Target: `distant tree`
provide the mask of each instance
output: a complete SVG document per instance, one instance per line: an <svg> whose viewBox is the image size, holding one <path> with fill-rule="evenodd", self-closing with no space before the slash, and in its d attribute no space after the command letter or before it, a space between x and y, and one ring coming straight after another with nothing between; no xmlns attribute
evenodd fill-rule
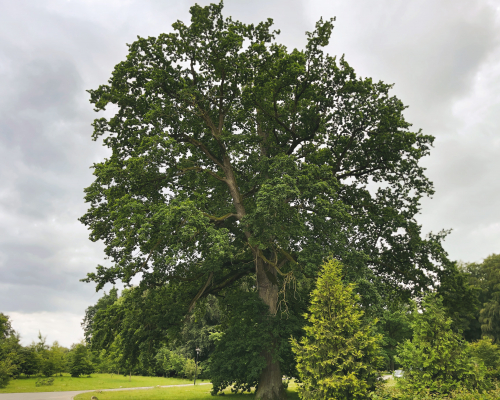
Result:
<svg viewBox="0 0 500 400"><path fill-rule="evenodd" d="M43 359L42 357L40 371L44 376L49 377L56 373L56 367L55 360L47 354Z"/></svg>
<svg viewBox="0 0 500 400"><path fill-rule="evenodd" d="M11 323L9 316L6 315L2 313L0 313L0 341L2 338L5 339L10 336L15 332L12 328Z"/></svg>
<svg viewBox="0 0 500 400"><path fill-rule="evenodd" d="M166 376L170 376L174 375L179 377L183 377L186 365L187 359L177 352L169 349L166 347L162 347L159 351L156 356L156 360L161 367Z"/></svg>
<svg viewBox="0 0 500 400"><path fill-rule="evenodd" d="M32 347L40 354L42 354L49 349L50 346L46 343L47 337L42 335L40 331L39 330L38 337L38 342L32 342Z"/></svg>
<svg viewBox="0 0 500 400"><path fill-rule="evenodd" d="M481 324L481 329L484 336L492 338L494 343L500 342L500 254L493 254L484 259L481 268L484 279L484 286L487 291L488 297L481 310L479 320Z"/></svg>
<svg viewBox="0 0 500 400"><path fill-rule="evenodd" d="M472 356L471 350L460 334L452 331L453 321L448 315L443 305L442 299L435 294L430 294L425 297L422 303L420 313L415 304L412 319L413 338L399 345L396 359L402 366L405 375L401 383L403 390L406 394L433 393L445 394L458 389L463 388L482 391L487 387L484 364L476 361Z"/></svg>
<svg viewBox="0 0 500 400"><path fill-rule="evenodd" d="M65 355L69 350L66 348L59 345L58 341L55 341L50 348L49 352L49 356L53 362L54 368L54 373L62 373L66 368Z"/></svg>
<svg viewBox="0 0 500 400"><path fill-rule="evenodd" d="M479 326L477 319L481 306L480 299L480 290L470 283L468 274L459 268L458 264L450 262L441 270L437 274L439 284L436 289L437 295L441 297L443 304L448 316L453 319L452 329L456 332L461 332L468 341L478 340L481 336Z"/></svg>
<svg viewBox="0 0 500 400"><path fill-rule="evenodd" d="M500 255L492 254L484 259L482 263L464 263L459 266L469 286L475 291L477 298L476 312L473 318L469 318L469 327L465 331L465 336L470 340L477 340L481 337L490 337L495 344L500 338ZM465 298L462 302L464 308L467 308L467 303L472 303Z"/></svg>
<svg viewBox="0 0 500 400"><path fill-rule="evenodd" d="M304 328L305 333L300 342L292 338L292 348L297 358L297 367L302 384L299 387L299 396L303 399L366 399L369 391L374 390L378 375L377 370L381 362L380 347L382 338L381 334L375 334L374 322L363 324L363 313L360 308L360 297L355 294L355 285L342 283L342 264L336 260L329 260L323 267L316 286L311 295L311 304L306 319L309 323Z"/></svg>
<svg viewBox="0 0 500 400"><path fill-rule="evenodd" d="M94 372L94 367L91 361L85 345L81 343L75 345L71 350L69 369L69 371L72 377L78 377L82 375L86 375L88 376Z"/></svg>
<svg viewBox="0 0 500 400"><path fill-rule="evenodd" d="M8 384L12 376L17 374L18 369L18 365L15 363L19 361L17 351L20 347L19 342L19 338L15 331L12 329L10 317L0 312L0 388L6 387Z"/></svg>
<svg viewBox="0 0 500 400"><path fill-rule="evenodd" d="M24 374L29 377L29 376L37 374L39 372L41 364L41 357L33 346L29 346L21 349L20 354L21 352L21 357L20 372Z"/></svg>

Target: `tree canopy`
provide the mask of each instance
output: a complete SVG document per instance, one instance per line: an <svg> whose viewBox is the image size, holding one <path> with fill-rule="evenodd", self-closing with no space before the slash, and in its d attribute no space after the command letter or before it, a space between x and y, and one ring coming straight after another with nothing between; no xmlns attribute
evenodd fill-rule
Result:
<svg viewBox="0 0 500 400"><path fill-rule="evenodd" d="M331 254L344 263L348 280L361 279L407 296L432 284L432 273L447 261L440 245L441 233L424 239L415 218L421 197L434 192L418 161L428 154L434 138L411 130L403 115L405 105L390 93L391 85L358 76L344 58L337 59L323 52L333 30L333 20L319 20L314 31L307 34L306 48L289 50L275 40L278 32L271 30L272 20L248 25L222 16L223 3L191 7L191 24L173 23L174 32L138 39L130 45L127 59L117 64L108 83L88 92L97 112L113 104L114 117L95 119L93 139L101 139L112 152L110 157L93 165L95 180L85 191L89 210L80 220L89 227L91 241L103 240L110 267L99 266L85 280L96 282L98 290L108 282L129 281L139 275L142 289L166 285L173 301L169 304L178 323L195 305L198 300L210 294L223 296L225 290L243 285L246 291L256 291L273 316L286 308L287 285L311 286L324 259ZM278 362L262 347L267 364L259 380L258 398L277 398L266 379L282 379Z"/></svg>

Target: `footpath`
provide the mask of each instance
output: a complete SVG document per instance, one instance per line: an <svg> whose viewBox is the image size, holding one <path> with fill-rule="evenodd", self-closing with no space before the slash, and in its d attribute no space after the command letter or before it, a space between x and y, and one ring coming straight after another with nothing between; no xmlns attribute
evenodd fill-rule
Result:
<svg viewBox="0 0 500 400"><path fill-rule="evenodd" d="M145 387L127 388L105 389L100 389L77 391L46 392L26 393L4 393L0 394L0 400L71 400L77 395L82 393L86 393L95 392L96 390L104 392L113 391L128 391L133 390L176 387L181 387L194 386L191 384L184 384L180 385L173 385L161 386ZM199 385L206 385L211 383L199 383Z"/></svg>

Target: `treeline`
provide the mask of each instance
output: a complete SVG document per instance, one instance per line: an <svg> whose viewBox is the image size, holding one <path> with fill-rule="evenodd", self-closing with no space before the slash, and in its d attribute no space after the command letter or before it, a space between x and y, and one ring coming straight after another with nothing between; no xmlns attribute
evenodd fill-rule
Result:
<svg viewBox="0 0 500 400"><path fill-rule="evenodd" d="M178 330L173 334L162 329L155 323L161 323L163 317L165 326L172 316L161 314L166 299L162 298L163 293L162 289L150 290L145 293L135 288L124 289L119 297L117 289L113 288L102 296L94 306L88 307L82 324L86 344L93 355L98 370L102 372L121 371L126 374L152 376L175 377L193 379L196 372L199 377L206 376L208 357L212 352L219 333L218 326L222 320L218 300L214 297L209 298L190 316L180 321ZM149 313L154 314L156 320L153 321Z"/></svg>
<svg viewBox="0 0 500 400"><path fill-rule="evenodd" d="M491 340L491 344L500 344L500 255L492 254L481 263L459 263L450 265L439 277L439 284L428 292L437 294L446 317L450 319L450 329L466 341L473 344L483 338ZM418 312L422 311L422 302L426 293L422 293L422 297L405 302L397 301L391 304L387 304L377 315L379 321L377 326L384 339L384 353L387 369L392 370L402 367L395 359L397 346L411 339L414 333L412 327L415 316L415 306Z"/></svg>
<svg viewBox="0 0 500 400"><path fill-rule="evenodd" d="M55 341L50 347L42 335L28 347L20 345L19 336L12 327L7 315L0 314L0 378L3 386L12 378L36 375L50 376L66 372L74 376L85 376L94 372L134 375L194 378L194 374L220 382L229 376L236 383L235 375L242 382L255 382L262 367L259 363L258 352L263 345L257 333L266 322L262 319L265 314L262 303L257 300L250 282L246 288L239 287L233 294L229 290L224 297L209 296L198 303L187 317L172 310L172 288L159 287L145 289L138 287L125 289L119 294L116 288L104 294L95 305L88 307L82 324L85 340L68 348L62 347ZM353 282L360 297L359 307L363 312L364 324L372 326L373 334L380 336L378 369L391 371L398 368L418 370L431 369L433 365L454 362L458 370L470 369L468 376L486 382L497 380L500 374L500 255L490 255L482 263L450 264L440 275L438 284L420 297L406 299L372 288L364 282ZM287 301L273 330L283 337L301 340L307 321L302 318L310 303L306 300L312 287L297 287ZM298 377L297 364L291 348L284 346L280 351L284 375ZM461 379L452 377L449 386ZM447 345L450 353L443 352ZM180 291L174 295L182 296Z"/></svg>
<svg viewBox="0 0 500 400"><path fill-rule="evenodd" d="M12 327L11 321L7 315L0 313L0 387L5 387L12 378L17 379L21 377L40 376L50 377L65 372L70 373L74 378L83 375L90 375L95 369L95 364L92 359L92 354L87 351L87 346L83 343L73 344L70 348L62 347L56 340L52 345L46 344L46 338L40 332L36 343L34 340L29 346L22 346L20 343L20 335Z"/></svg>
<svg viewBox="0 0 500 400"><path fill-rule="evenodd" d="M172 292L161 287L145 289L137 287L126 289L119 295L117 290L113 289L87 310L83 325L86 343L94 354L98 353L101 369L118 369L134 374L165 376L192 376L195 367L196 349L200 349L198 371L206 377L223 374L224 369L221 365L229 365L233 376L235 370L241 369L241 375L248 374L252 360L251 353L257 354L258 345L250 332L258 329L257 312L248 310L259 306L251 298L251 286L246 299L239 290L239 305L235 305L225 297L210 296L199 302L188 318L170 308ZM449 324L450 330L465 342L475 343L482 339L488 339L470 348L489 348L491 354L497 354L496 347L500 339L500 255L491 255L481 263L458 264L452 263L438 276L439 283L418 298L406 299L394 296L389 292L377 291L362 282L357 283L365 320L370 321L376 320L375 329L382 337L380 369L392 371L405 365L397 355L405 343L414 341L415 318L421 314L425 295L432 292L438 300L439 307ZM276 327L282 336L299 338L303 333L304 320L300 317L308 304L304 301L310 288L296 288L294 296L289 296L286 307ZM286 375L297 376L295 360L289 348L283 348L279 356L285 361L282 365Z"/></svg>
<svg viewBox="0 0 500 400"><path fill-rule="evenodd" d="M20 345L20 334L13 329L9 316L0 312L0 387L5 387L11 379L36 376L49 378L64 373L68 373L73 377L90 376L93 372L129 375L160 376L171 376L193 378L197 369L200 374L202 368L195 366L195 360L189 357L185 350L181 348L172 351L165 347L159 349L152 360L145 360L133 365L123 356L119 341L114 342L108 349L92 349L85 342L74 344L69 348L63 347L56 340L52 345L46 344L46 338L39 332L38 341L26 346ZM116 291L112 290L110 295L105 295L102 300L109 300L109 296L116 296Z"/></svg>

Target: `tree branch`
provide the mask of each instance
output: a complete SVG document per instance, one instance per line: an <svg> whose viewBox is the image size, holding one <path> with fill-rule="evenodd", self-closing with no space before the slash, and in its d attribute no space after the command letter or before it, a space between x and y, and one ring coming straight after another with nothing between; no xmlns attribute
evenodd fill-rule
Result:
<svg viewBox="0 0 500 400"><path fill-rule="evenodd" d="M205 172L209 174L218 180L227 183L227 179L218 175L212 171L196 166L194 167L182 168L178 168L180 175L190 171L194 171Z"/></svg>
<svg viewBox="0 0 500 400"><path fill-rule="evenodd" d="M188 313L191 312L195 305L197 301L203 294L210 283L213 277L213 272L210 272L209 276L205 284L200 290L195 297L194 297L189 306Z"/></svg>
<svg viewBox="0 0 500 400"><path fill-rule="evenodd" d="M219 222L231 217L237 217L237 214L231 213L229 213L225 215L220 217L216 217L208 214L208 213L203 212L204 215L208 217L211 221L214 221Z"/></svg>

